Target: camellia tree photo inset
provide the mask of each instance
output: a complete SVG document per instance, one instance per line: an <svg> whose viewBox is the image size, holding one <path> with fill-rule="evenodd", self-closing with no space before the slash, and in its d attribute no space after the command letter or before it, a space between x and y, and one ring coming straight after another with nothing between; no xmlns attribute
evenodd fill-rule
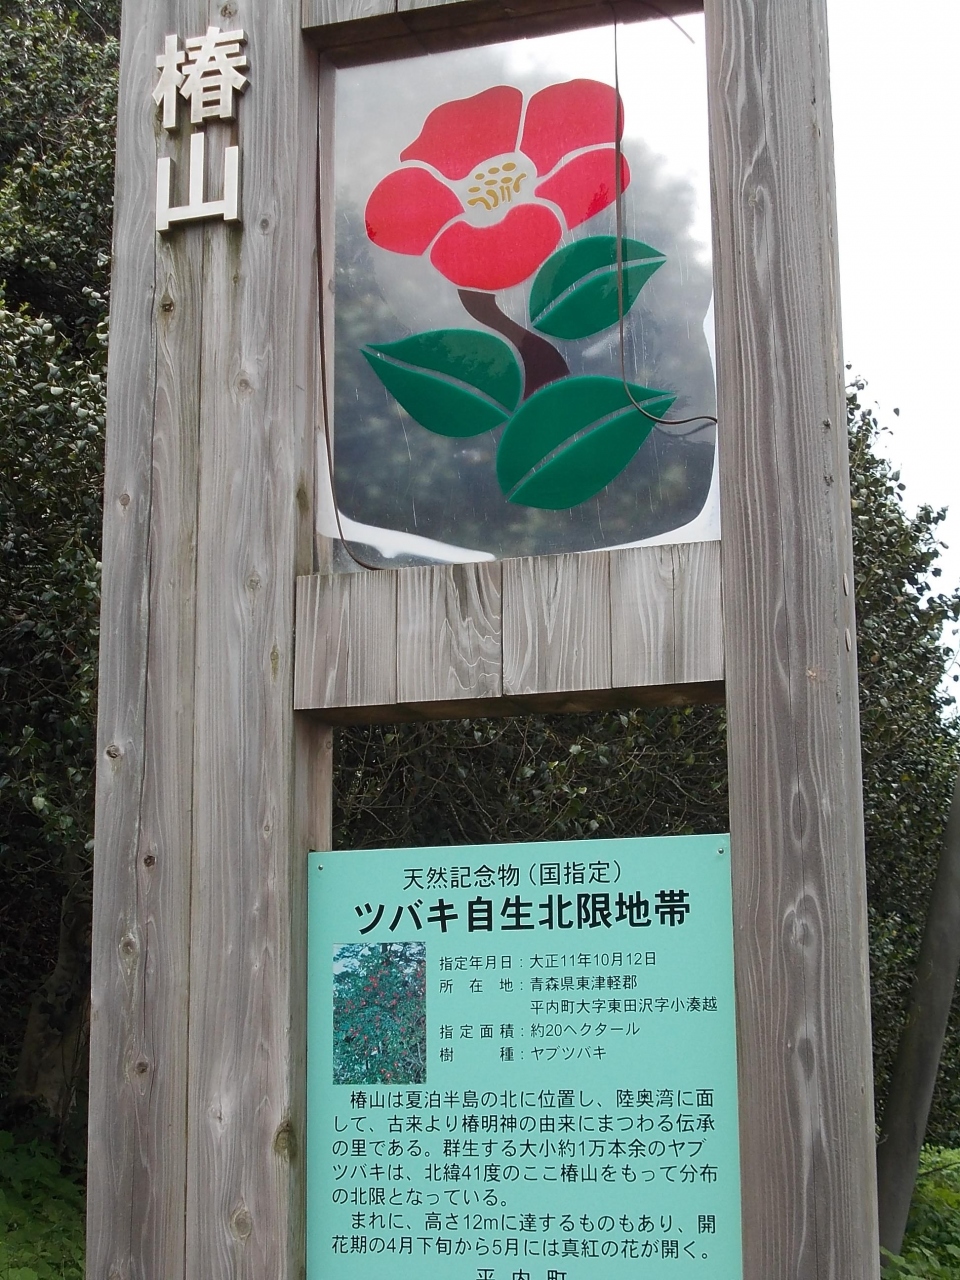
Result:
<svg viewBox="0 0 960 1280"><path fill-rule="evenodd" d="M427 1038L426 1017L426 946L419 942L390 942L378 944L354 943L335 947L333 957L333 1084L423 1084L426 1079Z"/></svg>

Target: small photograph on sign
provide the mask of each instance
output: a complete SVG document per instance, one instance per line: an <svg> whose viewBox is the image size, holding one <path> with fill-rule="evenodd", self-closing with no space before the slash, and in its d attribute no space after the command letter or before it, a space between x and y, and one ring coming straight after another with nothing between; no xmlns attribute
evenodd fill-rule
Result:
<svg viewBox="0 0 960 1280"><path fill-rule="evenodd" d="M333 1084L423 1084L426 1080L427 1039L426 1004L426 947L424 943L394 941L382 943L352 943L335 946L333 954Z"/></svg>

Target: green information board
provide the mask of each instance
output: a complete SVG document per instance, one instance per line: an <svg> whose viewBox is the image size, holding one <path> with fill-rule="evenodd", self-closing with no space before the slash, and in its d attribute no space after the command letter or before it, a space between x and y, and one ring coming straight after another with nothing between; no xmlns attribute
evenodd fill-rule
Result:
<svg viewBox="0 0 960 1280"><path fill-rule="evenodd" d="M738 1128L729 841L724 835L311 854L309 885L308 1170L308 1280L632 1280L639 1276L741 1280Z"/></svg>

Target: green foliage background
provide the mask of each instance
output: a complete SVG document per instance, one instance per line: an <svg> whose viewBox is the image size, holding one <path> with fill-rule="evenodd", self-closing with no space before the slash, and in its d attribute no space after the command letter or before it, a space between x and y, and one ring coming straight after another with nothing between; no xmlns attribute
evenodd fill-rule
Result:
<svg viewBox="0 0 960 1280"><path fill-rule="evenodd" d="M78 11L50 0L23 0L0 9L0 879L0 1103L11 1087L31 996L47 981L37 1000L42 1033L69 1053L66 1089L53 1105L55 1129L64 1138L71 1101L82 1088L89 918L95 673L99 599L99 557L106 323L117 46L112 34L118 6L99 3Z"/></svg>
<svg viewBox="0 0 960 1280"><path fill-rule="evenodd" d="M61 1163L49 1145L37 1140L17 1143L9 1132L0 1130L0 1277L4 1280L81 1280L84 1273L84 1197L82 1185L62 1170Z"/></svg>
<svg viewBox="0 0 960 1280"><path fill-rule="evenodd" d="M911 519L903 512L901 477L877 451L879 429L875 416L859 404L860 383L850 397L851 480L858 621L858 650L875 1064L879 1112L896 1047L939 854L940 841L958 769L958 722L943 679L952 656L942 643L943 629L960 617L960 595L956 589L939 591L937 530L944 514L923 505ZM960 1015L955 1000L927 1133L930 1142L960 1146Z"/></svg>
<svg viewBox="0 0 960 1280"><path fill-rule="evenodd" d="M960 1271L960 1151L928 1146L922 1151L919 1172L901 1255L895 1259L888 1254L883 1280L957 1280Z"/></svg>
<svg viewBox="0 0 960 1280"><path fill-rule="evenodd" d="M115 98L117 5L92 1L75 9L56 0L14 0L0 8L0 1123L17 1132L17 1144L0 1139L0 1173L7 1268L74 1267L80 1254L15 1261L21 1231L44 1233L45 1203L79 1204L32 1142L48 1131L71 1168L82 1132L85 1007L87 983L106 310ZM410 846L489 841L709 831L727 826L723 708L697 707L505 722L465 721L341 732L338 743L336 839L340 847ZM958 592L936 589L939 514L927 508L906 516L898 474L878 455L876 422L853 388L850 422L877 1098L882 1103L958 760L957 727L941 683L947 664L941 628L960 613ZM960 1145L960 1020L954 1010L927 1136L940 1145ZM50 1081L16 1079L31 1003L33 1025L61 1059L63 1089L53 1101ZM955 1208L953 1172L935 1196L946 1223ZM30 1164L32 1182L10 1172L13 1159ZM932 1170L922 1186L941 1186ZM76 1241L80 1226L63 1228Z"/></svg>

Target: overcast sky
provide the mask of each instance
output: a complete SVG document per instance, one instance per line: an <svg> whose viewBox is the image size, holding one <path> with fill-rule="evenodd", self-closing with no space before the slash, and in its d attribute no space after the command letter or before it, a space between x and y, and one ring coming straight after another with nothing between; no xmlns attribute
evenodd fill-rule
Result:
<svg viewBox="0 0 960 1280"><path fill-rule="evenodd" d="M890 0L828 0L840 243L844 357L869 383L865 396L878 403L881 422L894 430L885 451L901 468L911 509L923 502L951 508L942 536L951 546L943 561L944 583L960 583L960 414L952 385L960 364L957 300L960 295L960 166L957 61L960 56L960 3L956 0L929 0L912 12Z"/></svg>

